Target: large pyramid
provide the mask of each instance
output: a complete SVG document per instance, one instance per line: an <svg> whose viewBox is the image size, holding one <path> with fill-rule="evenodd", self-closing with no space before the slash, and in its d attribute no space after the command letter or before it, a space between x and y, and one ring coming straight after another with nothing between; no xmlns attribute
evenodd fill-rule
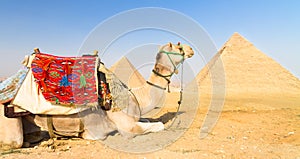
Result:
<svg viewBox="0 0 300 159"><path fill-rule="evenodd" d="M285 95L300 96L300 80L294 76L287 70L278 63L257 49L253 44L237 33L234 33L230 39L226 42L220 50L213 58L200 72L197 76L198 83L200 86L200 92L205 94L206 93L211 94L213 89L212 84L214 85L214 93L218 93L218 88L222 93L222 85L225 86L225 90L226 96L246 94L245 95ZM223 80L225 76L225 81Z"/></svg>
<svg viewBox="0 0 300 159"><path fill-rule="evenodd" d="M110 70L115 73L115 74L121 81L129 86L129 88L133 88L142 86L145 82L145 80L142 76L135 68L131 63L126 57L123 57L113 65L111 66Z"/></svg>

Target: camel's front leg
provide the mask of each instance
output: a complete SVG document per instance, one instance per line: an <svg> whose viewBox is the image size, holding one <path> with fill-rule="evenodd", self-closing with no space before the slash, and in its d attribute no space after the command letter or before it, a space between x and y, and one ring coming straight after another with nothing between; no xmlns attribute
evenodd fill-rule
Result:
<svg viewBox="0 0 300 159"><path fill-rule="evenodd" d="M136 122L136 125L140 127L143 131L143 135L144 134L152 132L158 132L164 130L164 124L161 122L151 122L147 123L143 122Z"/></svg>
<svg viewBox="0 0 300 159"><path fill-rule="evenodd" d="M138 119L127 114L121 111L117 112L113 112L109 111L110 112L107 112L109 118L116 126L120 134L125 137L130 138L134 137L134 136L148 133L152 132L156 132L164 130L164 126L162 122L148 123L139 122L137 121Z"/></svg>

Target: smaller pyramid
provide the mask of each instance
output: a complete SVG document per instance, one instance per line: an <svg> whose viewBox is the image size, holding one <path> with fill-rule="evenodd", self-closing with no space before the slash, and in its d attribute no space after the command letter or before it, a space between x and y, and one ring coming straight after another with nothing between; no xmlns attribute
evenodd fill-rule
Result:
<svg viewBox="0 0 300 159"><path fill-rule="evenodd" d="M145 82L145 80L141 74L135 68L132 64L126 57L123 57L113 65L111 66L110 70L124 83L131 88L139 87L143 85Z"/></svg>

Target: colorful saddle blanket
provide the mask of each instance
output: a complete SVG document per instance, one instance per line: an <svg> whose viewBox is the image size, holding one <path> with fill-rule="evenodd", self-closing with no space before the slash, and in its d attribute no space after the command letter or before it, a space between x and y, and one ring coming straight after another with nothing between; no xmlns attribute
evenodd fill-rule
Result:
<svg viewBox="0 0 300 159"><path fill-rule="evenodd" d="M14 97L17 92L17 91L21 85L25 77L28 70L26 69L20 69L16 74L8 78L7 79L0 83L0 103L5 103L11 101Z"/></svg>
<svg viewBox="0 0 300 159"><path fill-rule="evenodd" d="M35 81L38 85L39 89L43 95L46 100L54 104L65 105L69 106L80 105L85 105L96 106L98 103L97 80L97 57L92 56L72 57L60 57L42 53L38 53L33 60L31 65L32 71Z"/></svg>

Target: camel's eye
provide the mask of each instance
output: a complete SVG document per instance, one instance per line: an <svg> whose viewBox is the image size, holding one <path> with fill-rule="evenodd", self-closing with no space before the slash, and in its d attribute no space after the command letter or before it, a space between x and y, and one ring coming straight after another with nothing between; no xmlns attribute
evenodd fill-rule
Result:
<svg viewBox="0 0 300 159"><path fill-rule="evenodd" d="M155 72L159 72L159 68L154 69L157 71Z"/></svg>

